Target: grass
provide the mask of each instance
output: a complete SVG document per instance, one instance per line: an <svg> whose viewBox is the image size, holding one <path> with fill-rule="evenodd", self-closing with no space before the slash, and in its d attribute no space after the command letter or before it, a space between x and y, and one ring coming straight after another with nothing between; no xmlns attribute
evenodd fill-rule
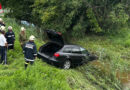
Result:
<svg viewBox="0 0 130 90"><path fill-rule="evenodd" d="M0 90L120 90L123 88L122 84L116 75L118 71L121 72L130 72L130 67L129 69L130 64L129 51L130 51L129 40L130 33L126 33L129 35L126 35L125 30L122 33L115 36L111 35L103 36L88 35L87 37L81 40L82 39L74 39L73 42L82 46L89 50L91 52L99 56L99 60L97 61L93 61L73 69L67 70L60 69L53 66L47 64L38 59L35 60L35 64L33 66L29 66L26 71L24 68L24 57L18 39L21 25L17 24L14 19L7 18L3 18L6 24L6 29L9 25L13 26L13 30L14 30L16 35L15 50L13 51L9 51L8 54L8 65L0 65ZM39 36L33 32L35 32L35 28L33 28L27 27L27 34L29 37L32 33L33 34L37 37ZM42 44L46 43L45 42L38 39L35 41L36 43L38 49ZM122 42L124 41L125 43Z"/></svg>

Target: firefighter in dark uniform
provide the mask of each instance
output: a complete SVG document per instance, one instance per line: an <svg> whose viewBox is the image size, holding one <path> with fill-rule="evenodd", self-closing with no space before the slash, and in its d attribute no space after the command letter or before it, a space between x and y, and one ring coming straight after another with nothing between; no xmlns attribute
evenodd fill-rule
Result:
<svg viewBox="0 0 130 90"><path fill-rule="evenodd" d="M15 34L12 29L12 26L9 26L8 28L8 32L6 32L5 36L7 40L8 46L8 50L13 49L14 49L15 36Z"/></svg>
<svg viewBox="0 0 130 90"><path fill-rule="evenodd" d="M29 42L26 43L23 48L23 52L25 57L25 70L30 62L31 66L34 62L34 58L35 59L37 55L37 51L36 46L34 42L35 38L32 34L29 38Z"/></svg>
<svg viewBox="0 0 130 90"><path fill-rule="evenodd" d="M7 64L7 49L6 51L7 47L7 42L5 36L5 27L3 26L1 26L0 29L1 30L0 35L0 52L1 58L0 63Z"/></svg>

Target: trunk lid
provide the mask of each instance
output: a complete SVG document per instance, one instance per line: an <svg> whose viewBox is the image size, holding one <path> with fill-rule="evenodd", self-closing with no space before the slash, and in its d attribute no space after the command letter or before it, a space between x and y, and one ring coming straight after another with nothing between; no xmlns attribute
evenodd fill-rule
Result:
<svg viewBox="0 0 130 90"><path fill-rule="evenodd" d="M57 32L53 30L45 30L45 31L47 35L50 40L57 43L61 45L64 45L64 41L62 37L62 34L59 32Z"/></svg>

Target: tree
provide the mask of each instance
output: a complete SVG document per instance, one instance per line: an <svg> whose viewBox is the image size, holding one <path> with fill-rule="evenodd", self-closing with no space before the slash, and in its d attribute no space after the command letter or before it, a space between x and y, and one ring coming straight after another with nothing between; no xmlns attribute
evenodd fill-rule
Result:
<svg viewBox="0 0 130 90"><path fill-rule="evenodd" d="M13 17L14 17L19 20L26 20L33 23L37 26L42 28L43 30L48 29L54 29L63 33L68 33L68 32L74 36L84 36L86 32L92 32L96 33L101 32L106 32L107 29L115 29L111 24L118 26L121 24L122 23L127 23L128 19L130 21L129 17L130 13L130 11L129 13L130 7L129 8L130 1L128 0L20 0L19 2L16 0L2 0L1 2L7 7L11 9L13 11L9 13L8 16ZM120 5L121 10L117 11L118 5ZM125 19L124 17L125 15Z"/></svg>
<svg viewBox="0 0 130 90"><path fill-rule="evenodd" d="M89 1L81 0L64 0L65 1L59 0L44 0L38 1L40 0L35 0L35 4L32 6L34 7L33 12L34 17L39 17L42 21L42 25L44 29L52 28L64 33L68 31L72 32L75 36L77 34L81 35L85 33L88 28L89 28L90 31L99 32L101 31L101 28L99 26L92 9L88 2ZM80 34L79 33L80 31Z"/></svg>
<svg viewBox="0 0 130 90"><path fill-rule="evenodd" d="M34 1L35 0L18 0L20 1L16 0L3 0L1 1L3 5L4 7L5 5L5 7L10 9L11 11L11 12L7 14L7 16L15 18L19 20L23 20L32 21L32 14L31 16L32 9L31 5L33 5Z"/></svg>

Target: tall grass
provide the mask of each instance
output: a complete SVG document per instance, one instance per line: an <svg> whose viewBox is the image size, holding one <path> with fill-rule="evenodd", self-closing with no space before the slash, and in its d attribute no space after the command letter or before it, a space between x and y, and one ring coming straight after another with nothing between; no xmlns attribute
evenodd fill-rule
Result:
<svg viewBox="0 0 130 90"><path fill-rule="evenodd" d="M91 62L88 64L78 68L78 71L81 71L89 81L99 87L104 90L121 90L123 86L121 85L125 84L118 79L120 78L117 78L117 72L120 72L125 74L130 72L130 61L129 54L130 48L128 44L126 43L122 43L124 42L128 40L129 40L130 31L128 30L126 31L122 31L121 34L112 35L108 36L98 36L98 37L94 35L92 36L88 36L82 40L78 40L74 43L77 43L89 50L92 53L97 54L99 57L98 61L94 62ZM127 78L125 79L129 80L128 76L124 76L126 77L119 77L122 78ZM84 42L85 40L86 42L86 43ZM130 83L130 82L126 82L129 83ZM127 44L127 48L126 46Z"/></svg>

